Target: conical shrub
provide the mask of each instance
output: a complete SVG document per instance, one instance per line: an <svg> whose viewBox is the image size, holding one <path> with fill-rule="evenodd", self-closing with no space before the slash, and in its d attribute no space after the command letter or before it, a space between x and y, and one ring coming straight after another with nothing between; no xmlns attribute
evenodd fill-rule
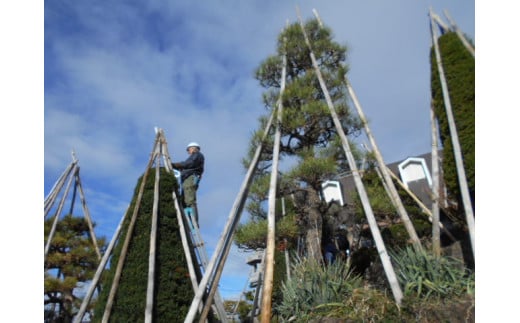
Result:
<svg viewBox="0 0 520 323"><path fill-rule="evenodd" d="M155 170L150 169L146 181L133 232L127 232L144 175L139 178L135 189L133 198L124 220L121 234L114 249L113 255L110 260L110 268L104 274L101 291L95 309L93 322L101 322L117 265L121 257L121 251L127 234L131 235L130 242L123 269L110 315L110 322L134 322L144 320L147 288L151 225L154 195ZM176 322L185 317L188 311L194 296L185 255L183 249L172 192L178 189L176 178L161 168L159 188L158 223L156 246L153 322Z"/></svg>

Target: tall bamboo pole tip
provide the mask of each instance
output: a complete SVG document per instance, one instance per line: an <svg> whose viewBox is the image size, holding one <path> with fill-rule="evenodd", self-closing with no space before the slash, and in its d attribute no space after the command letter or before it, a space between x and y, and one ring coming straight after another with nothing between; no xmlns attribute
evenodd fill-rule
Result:
<svg viewBox="0 0 520 323"><path fill-rule="evenodd" d="M302 20L300 10L298 5L295 6L296 10L297 16L301 23L301 21Z"/></svg>
<svg viewBox="0 0 520 323"><path fill-rule="evenodd" d="M454 19L452 19L450 14L449 13L447 9L443 9L444 16L445 15L448 19L448 20L452 21Z"/></svg>
<svg viewBox="0 0 520 323"><path fill-rule="evenodd" d="M314 8L312 9L314 16L315 14L315 17L317 20L321 28L323 28L323 24L317 10Z"/></svg>

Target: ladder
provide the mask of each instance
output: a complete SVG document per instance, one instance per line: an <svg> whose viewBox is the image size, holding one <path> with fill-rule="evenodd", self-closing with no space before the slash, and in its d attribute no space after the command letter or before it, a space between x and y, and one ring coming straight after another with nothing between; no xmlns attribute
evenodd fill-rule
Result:
<svg viewBox="0 0 520 323"><path fill-rule="evenodd" d="M178 206L178 212L181 213L184 220L189 227L189 229L185 227L184 230L186 234L190 231L189 237L190 236L196 259L191 258L192 266L198 265L201 270L201 274L204 275L208 266L208 259L206 251L204 247L204 242L200 233L197 221L194 219L195 215L191 208L181 208L175 191L172 195ZM171 159L169 154L166 140L162 129L156 127L155 130L157 137L160 142L158 149L159 154L162 156L164 166L168 172L172 172L176 179L179 185L180 195L182 195L182 184L180 171L171 168ZM214 294L212 307L221 322L228 322L227 317L221 296L218 291ZM205 287L207 292L209 293L211 285L215 281L211 281L211 284L207 284ZM214 274L211 278L215 279ZM200 285L201 281L196 284Z"/></svg>
<svg viewBox="0 0 520 323"><path fill-rule="evenodd" d="M183 247L185 252L190 277L193 287L196 292L202 287L197 278L198 274L193 270L197 264L201 270L200 274L204 275L204 271L207 266L207 257L203 242L196 221L192 221L193 213L190 209L185 210L181 207L177 196L177 192L173 191L172 196L177 212L177 217L179 224ZM125 217L123 217L104 255L78 312L74 319L74 323L80 323L82 320L103 271L115 244L118 239ZM156 139L152 153L145 174L146 174L154 162L156 162L156 180L158 178L160 159L162 158L164 162L164 166L167 172L173 172L179 182L179 177L171 167L171 162L163 130L155 127L156 135ZM217 292L213 299L213 304L204 304L204 306L211 305L220 322L228 322L222 299ZM147 305L145 313L145 322L151 322L153 318L152 307L153 301L153 297L152 293L147 293ZM117 288L117 284L113 284L111 288L109 298L103 314L103 320L108 321L110 315L113 299L110 297ZM45 198L45 210L50 209L52 205L51 199L58 194L52 194ZM134 214L131 221L135 221L140 201L135 207ZM149 276L149 286L148 290L153 290L153 277ZM76 164L76 160L65 172L69 174ZM129 239L126 239L123 248L125 255L128 244ZM120 275L121 269L118 262L117 267L116 275ZM189 246L188 236L188 230L193 246ZM141 185L139 196L142 196L143 186ZM197 259L193 259L191 251L194 253ZM214 283L215 277L214 274L211 283ZM157 186L154 193L157 197ZM203 310L201 305L198 310ZM65 177L63 174L60 181ZM129 212L124 212L125 216ZM203 287L208 290L208 286ZM206 315L204 318L207 322ZM155 266L154 262L151 266ZM150 281L152 286L150 289ZM142 184L146 182L143 180Z"/></svg>
<svg viewBox="0 0 520 323"><path fill-rule="evenodd" d="M203 275L208 265L208 258L206 250L204 246L204 242L200 233L199 227L197 222L195 218L195 211L190 207L186 207L188 208L184 208L182 212L187 224L189 228L186 227L186 232L189 229L191 241L194 249L198 264ZM227 317L223 301L218 291L214 295L212 308L217 314L221 322L227 322ZM174 174L177 179L180 188L182 189L182 184L180 178L180 172L174 169Z"/></svg>

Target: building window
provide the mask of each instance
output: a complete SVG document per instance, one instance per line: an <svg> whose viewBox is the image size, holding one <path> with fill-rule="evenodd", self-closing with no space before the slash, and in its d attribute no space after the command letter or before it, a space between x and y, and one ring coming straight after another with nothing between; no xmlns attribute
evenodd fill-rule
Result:
<svg viewBox="0 0 520 323"><path fill-rule="evenodd" d="M322 192L324 200L328 203L332 201L336 201L342 206L344 205L343 196L340 181L335 181L329 180L322 183Z"/></svg>
<svg viewBox="0 0 520 323"><path fill-rule="evenodd" d="M432 187L432 181L430 173L426 163L424 159L422 158L411 157L402 162L398 166L402 181L408 189L408 183L420 180L426 180L429 186Z"/></svg>

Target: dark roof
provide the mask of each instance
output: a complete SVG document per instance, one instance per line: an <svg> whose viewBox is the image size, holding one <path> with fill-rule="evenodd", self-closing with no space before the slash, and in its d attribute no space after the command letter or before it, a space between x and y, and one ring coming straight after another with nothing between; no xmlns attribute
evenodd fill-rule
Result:
<svg viewBox="0 0 520 323"><path fill-rule="evenodd" d="M430 188L428 181L424 179L408 182L408 187L427 207L432 204L429 192ZM357 194L357 190L355 184L352 174L350 172L339 175L337 179L341 184L343 192L343 197L346 204L352 204L352 194ZM399 178L402 180L398 165L410 158L416 158L424 160L430 174L432 173L431 168L432 161L431 160L431 153L426 153L414 156L410 156L398 161L387 164L387 167ZM442 151L439 151L439 158L442 159ZM395 185L398 189L401 187Z"/></svg>

